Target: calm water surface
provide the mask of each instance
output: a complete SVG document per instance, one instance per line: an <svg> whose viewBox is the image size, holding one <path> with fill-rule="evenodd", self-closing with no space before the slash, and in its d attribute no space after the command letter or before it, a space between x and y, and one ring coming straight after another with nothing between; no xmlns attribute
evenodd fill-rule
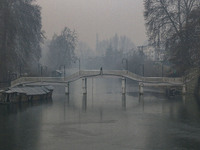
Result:
<svg viewBox="0 0 200 150"><path fill-rule="evenodd" d="M88 92L87 96L83 96L81 90L81 81L77 81L70 86L70 97L64 95L64 86L55 86L53 100L49 102L5 106L0 106L0 149L5 150L189 150L200 150L200 108L194 98L188 96L184 97L176 97L168 98L161 94L155 94L156 88L150 92L146 92L142 98L137 95L138 87L134 84L128 84L127 90L128 92L124 98L121 94L121 84L119 79L88 79Z"/></svg>

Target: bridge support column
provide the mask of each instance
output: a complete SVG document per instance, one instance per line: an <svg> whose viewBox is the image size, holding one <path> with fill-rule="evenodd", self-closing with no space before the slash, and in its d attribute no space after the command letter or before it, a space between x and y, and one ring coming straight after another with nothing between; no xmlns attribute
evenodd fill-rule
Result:
<svg viewBox="0 0 200 150"><path fill-rule="evenodd" d="M126 78L122 78L122 94L126 94Z"/></svg>
<svg viewBox="0 0 200 150"><path fill-rule="evenodd" d="M143 95L144 91L143 89L144 85L141 81L139 84L139 95Z"/></svg>
<svg viewBox="0 0 200 150"><path fill-rule="evenodd" d="M82 86L83 94L87 94L87 78L83 78L82 81Z"/></svg>
<svg viewBox="0 0 200 150"><path fill-rule="evenodd" d="M182 88L182 93L183 95L186 94L186 85L184 84Z"/></svg>
<svg viewBox="0 0 200 150"><path fill-rule="evenodd" d="M68 96L69 92L69 81L65 86L65 94L67 94Z"/></svg>

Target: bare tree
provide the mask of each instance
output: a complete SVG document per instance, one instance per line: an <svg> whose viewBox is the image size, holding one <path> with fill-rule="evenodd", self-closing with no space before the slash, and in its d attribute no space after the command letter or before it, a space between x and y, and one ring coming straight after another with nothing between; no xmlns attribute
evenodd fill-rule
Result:
<svg viewBox="0 0 200 150"><path fill-rule="evenodd" d="M198 0L144 0L144 4L145 8L144 15L146 23L147 31L149 37L149 41L156 47L170 48L172 46L168 45L174 42L187 43L189 40L188 36L189 32L185 32L186 31L189 24L189 22L190 16L193 11L193 10L198 9L200 5L200 1ZM188 56L189 51L188 49L188 45L182 45L184 48L184 56ZM184 57L188 59L184 60L188 63L189 62L189 58ZM182 52L178 52L176 53L180 53ZM185 34L183 34L184 31Z"/></svg>
<svg viewBox="0 0 200 150"><path fill-rule="evenodd" d="M179 35L179 38L182 39L182 35L178 33L183 30L184 30L184 26L188 24L189 16L193 10L197 8L199 6L200 2L199 0L144 0L145 9L144 16L145 17L147 30L150 41L158 46L161 44L159 43L164 43L175 34Z"/></svg>
<svg viewBox="0 0 200 150"><path fill-rule="evenodd" d="M188 20L187 25L184 25L184 30L180 31L178 34L174 34L170 40L168 40L167 47L168 50L169 48L169 57L171 61L179 67L179 70L183 70L187 69L191 67L196 67L200 65L200 59L199 61L200 55L200 30L197 29L200 27L200 8L193 10L189 16ZM177 40L179 36L180 34L182 38L182 40Z"/></svg>

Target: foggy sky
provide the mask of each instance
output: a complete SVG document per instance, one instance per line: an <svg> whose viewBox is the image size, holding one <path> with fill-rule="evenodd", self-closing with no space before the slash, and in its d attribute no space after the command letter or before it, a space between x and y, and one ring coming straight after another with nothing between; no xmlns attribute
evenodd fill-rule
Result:
<svg viewBox="0 0 200 150"><path fill-rule="evenodd" d="M47 33L45 34L48 39L51 39L54 33L59 34L64 27L66 26L77 31L79 38L79 40L87 43L93 48L95 48L96 40L96 32L99 36L99 40L107 39L115 35L116 32L119 35L125 35L130 38L137 46L143 44L146 39L144 22L143 13L143 0L37 0L37 2L42 8L42 19L43 29Z"/></svg>

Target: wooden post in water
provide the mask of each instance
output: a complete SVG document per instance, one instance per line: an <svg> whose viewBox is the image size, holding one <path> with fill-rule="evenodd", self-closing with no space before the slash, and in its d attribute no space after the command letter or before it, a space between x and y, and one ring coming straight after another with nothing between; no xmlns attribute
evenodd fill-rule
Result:
<svg viewBox="0 0 200 150"><path fill-rule="evenodd" d="M126 94L126 78L122 78L122 94Z"/></svg>
<svg viewBox="0 0 200 150"><path fill-rule="evenodd" d="M87 78L82 78L82 86L83 94L87 94Z"/></svg>

